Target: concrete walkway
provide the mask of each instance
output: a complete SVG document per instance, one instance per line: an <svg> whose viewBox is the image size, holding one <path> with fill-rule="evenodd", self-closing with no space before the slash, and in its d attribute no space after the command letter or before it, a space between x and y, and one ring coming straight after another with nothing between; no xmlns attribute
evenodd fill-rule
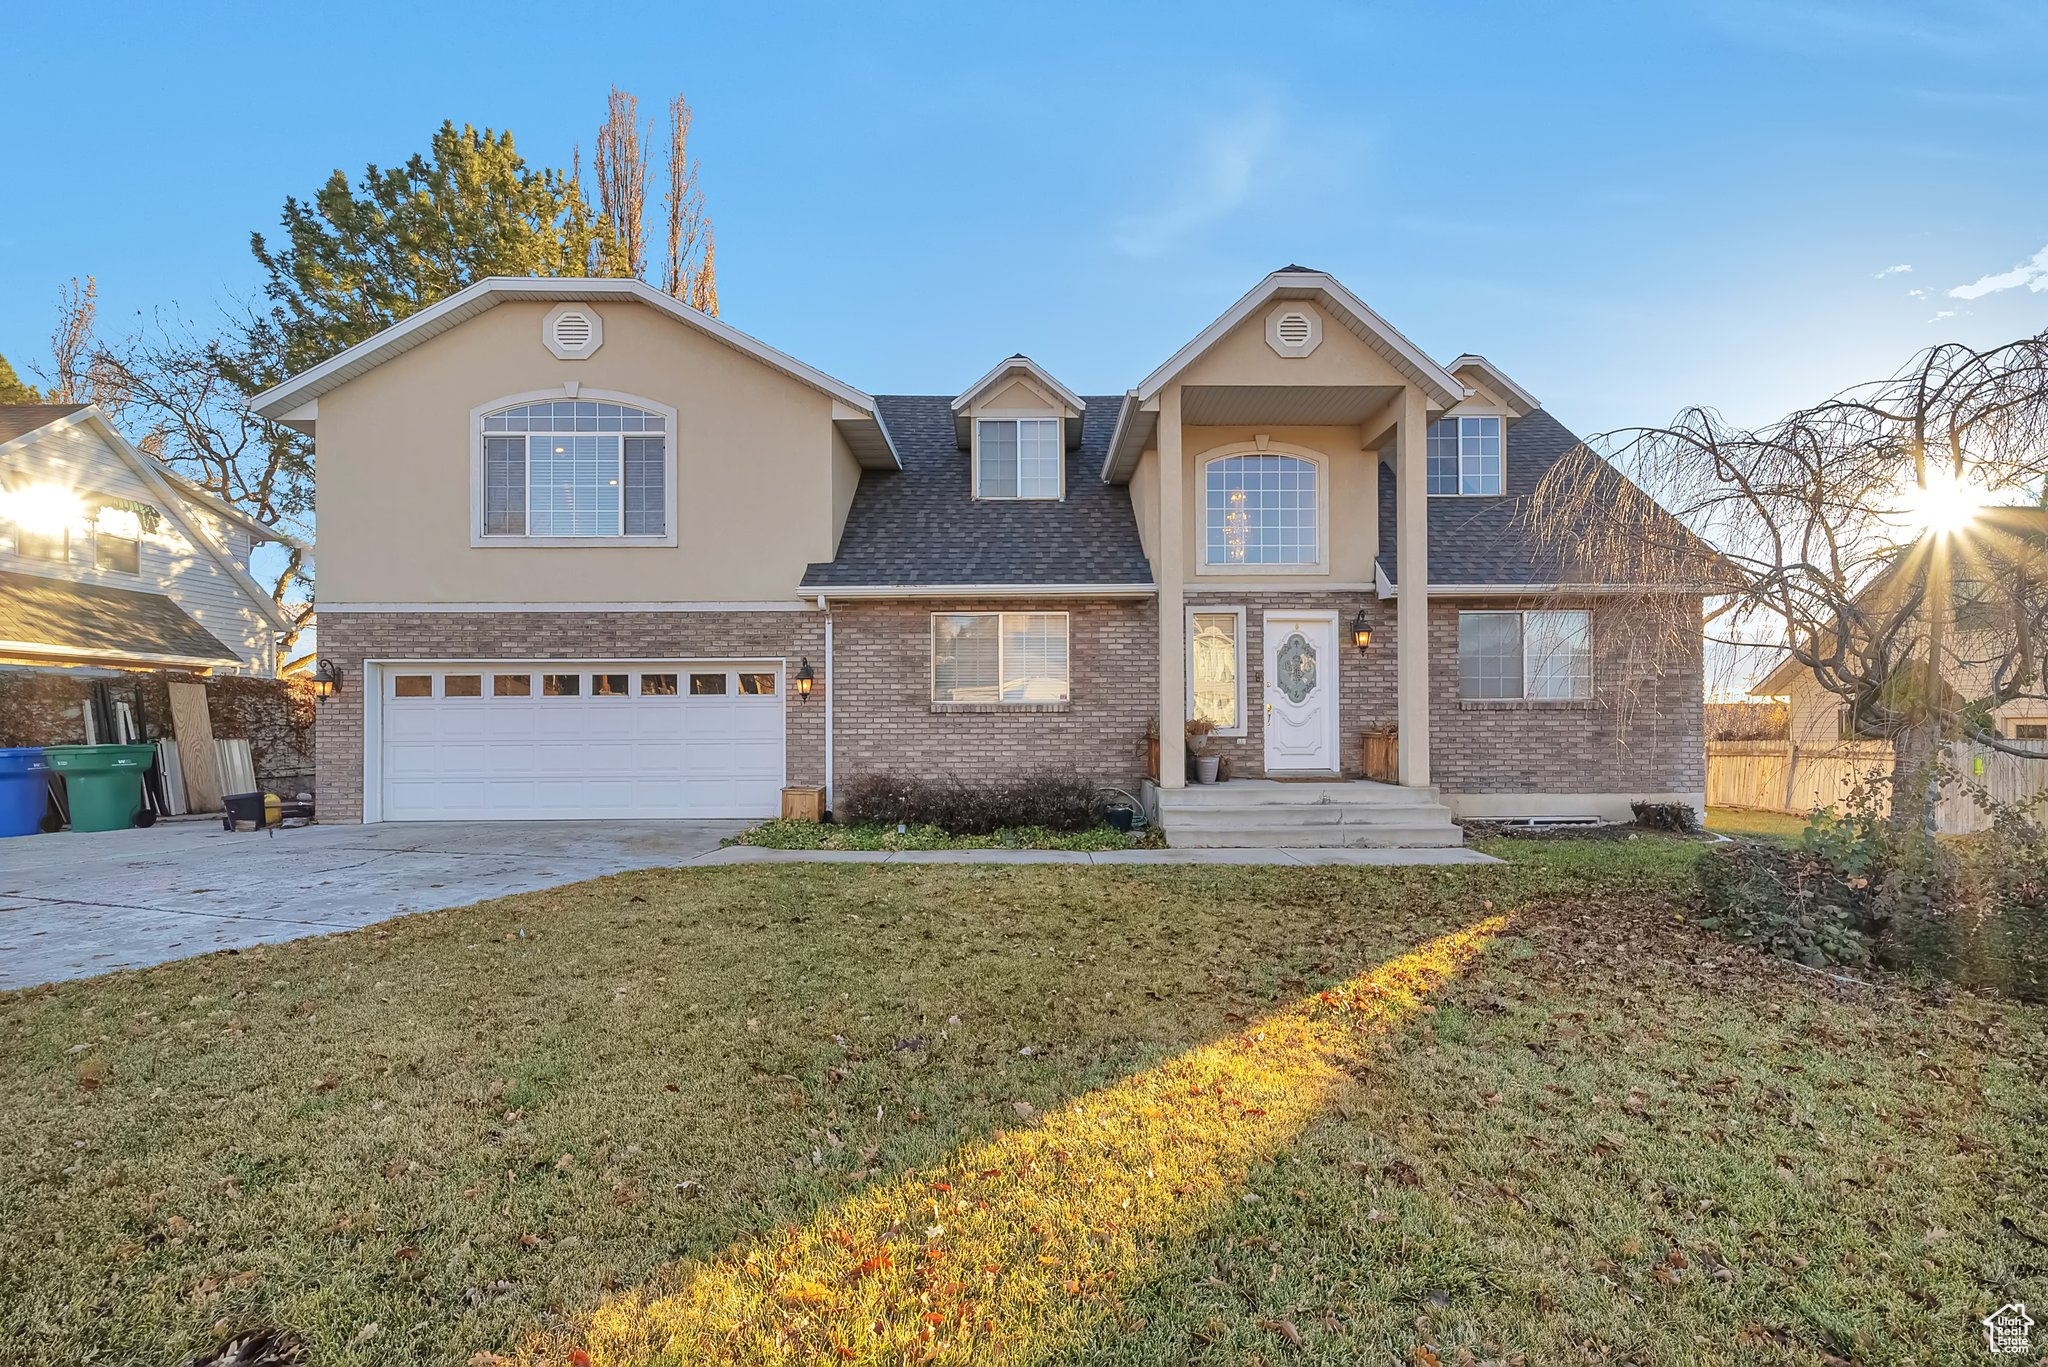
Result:
<svg viewBox="0 0 2048 1367"><path fill-rule="evenodd" d="M453 907L642 868L799 863L1069 864L1094 866L1475 864L1498 862L1469 849L1025 851L992 850L877 852L780 851L719 844L752 824L746 821L486 822L321 826L267 833L224 833L216 819L192 819L124 832L42 835L0 839L0 989L22 987L201 954L358 928L402 914Z"/></svg>
<svg viewBox="0 0 2048 1367"><path fill-rule="evenodd" d="M1151 849L1086 852L1043 850L833 851L787 851L735 845L690 860L691 866L806 862L920 864L1076 864L1101 866L1221 865L1301 867L1306 866L1395 866L1495 864L1505 862L1470 848L1340 848L1262 849L1238 848Z"/></svg>

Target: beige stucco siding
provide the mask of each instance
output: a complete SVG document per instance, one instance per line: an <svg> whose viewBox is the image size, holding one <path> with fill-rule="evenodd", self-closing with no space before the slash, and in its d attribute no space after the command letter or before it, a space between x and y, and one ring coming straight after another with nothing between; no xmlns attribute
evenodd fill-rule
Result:
<svg viewBox="0 0 2048 1367"><path fill-rule="evenodd" d="M1359 427L1296 427L1249 425L1238 427L1185 427L1184 432L1182 579L1185 584L1224 587L1234 578L1299 581L1305 590L1332 584L1371 585L1377 550L1377 452L1361 450ZM1298 454L1305 450L1322 460L1325 481L1323 495L1327 505L1327 572L1305 573L1276 566L1211 573L1203 564L1205 465L1213 458L1257 452L1256 437L1264 435L1275 454ZM1158 573L1158 457L1154 449L1143 452L1130 484L1141 540Z"/></svg>
<svg viewBox="0 0 2048 1367"><path fill-rule="evenodd" d="M976 402L973 406L974 411L983 412L1006 409L1057 412L1064 406L1022 378L1012 381L998 392Z"/></svg>
<svg viewBox="0 0 2048 1367"><path fill-rule="evenodd" d="M646 307L622 301L602 304L603 345L585 361L559 361L541 342L546 303L504 303L319 398L320 597L324 603L788 601L808 562L830 560L857 474L831 429L831 398ZM472 410L517 395L561 396L571 380L583 389L640 397L676 409L678 544L674 547L472 547Z"/></svg>
<svg viewBox="0 0 2048 1367"><path fill-rule="evenodd" d="M1267 343L1266 328L1267 309L1259 311L1215 343L1181 372L1178 382L1187 387L1209 385L1312 386L1406 386L1407 379L1371 347L1326 314L1322 314L1322 342L1306 357L1282 357ZM1290 305L1309 312L1320 312L1309 304Z"/></svg>

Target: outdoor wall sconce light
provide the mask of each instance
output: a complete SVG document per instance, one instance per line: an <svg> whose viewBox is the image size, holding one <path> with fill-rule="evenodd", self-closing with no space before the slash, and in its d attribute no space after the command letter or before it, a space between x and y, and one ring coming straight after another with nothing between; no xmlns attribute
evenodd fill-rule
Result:
<svg viewBox="0 0 2048 1367"><path fill-rule="evenodd" d="M815 677L811 666L806 656L802 661L794 679L796 693L800 699L808 699L814 689Z"/></svg>
<svg viewBox="0 0 2048 1367"><path fill-rule="evenodd" d="M1364 610L1360 609L1355 616L1352 625L1352 635L1355 646L1362 653L1369 647L1372 637L1372 630L1366 618Z"/></svg>
<svg viewBox="0 0 2048 1367"><path fill-rule="evenodd" d="M341 669L331 661L323 658L318 661L312 677L314 695L323 701L343 691L343 678Z"/></svg>

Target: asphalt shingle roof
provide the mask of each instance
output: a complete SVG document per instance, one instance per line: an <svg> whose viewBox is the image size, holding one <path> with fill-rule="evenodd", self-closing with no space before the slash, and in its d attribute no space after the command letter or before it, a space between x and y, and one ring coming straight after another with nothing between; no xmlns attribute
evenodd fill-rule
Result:
<svg viewBox="0 0 2048 1367"><path fill-rule="evenodd" d="M809 566L801 587L811 591L862 586L1007 585L1151 585L1152 575L1141 545L1127 487L1102 483L1100 474L1122 400L1119 396L1086 397L1082 443L1066 454L1066 497L1059 501L976 501L970 496L971 458L957 443L950 396L878 396L877 403L904 468L899 471L863 471L834 561Z"/></svg>
<svg viewBox="0 0 2048 1367"><path fill-rule="evenodd" d="M1501 497L1437 497L1428 500L1429 579L1433 585L1554 585L1563 574L1576 581L1581 573L1562 569L1556 556L1539 546L1524 519L1527 501L1554 465L1581 444L1579 438L1540 408L1507 425L1506 485ZM1380 570L1398 586L1397 482L1385 465L1379 467ZM1624 477L1608 465L1598 478L1615 480L1619 492ZM1673 523L1674 542L1693 540ZM1702 543L1698 543L1702 556L1712 554Z"/></svg>
<svg viewBox="0 0 2048 1367"><path fill-rule="evenodd" d="M233 664L240 658L165 595L83 584L11 572L0 572L0 641L58 647L106 659L173 657Z"/></svg>
<svg viewBox="0 0 2048 1367"><path fill-rule="evenodd" d="M76 412L87 406L83 404L15 404L0 406L0 443L10 441Z"/></svg>

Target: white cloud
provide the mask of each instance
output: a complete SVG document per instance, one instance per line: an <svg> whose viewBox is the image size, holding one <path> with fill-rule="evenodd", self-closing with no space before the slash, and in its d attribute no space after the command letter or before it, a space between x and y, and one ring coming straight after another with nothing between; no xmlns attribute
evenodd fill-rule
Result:
<svg viewBox="0 0 2048 1367"><path fill-rule="evenodd" d="M2024 286L2032 292L2048 292L2048 247L2044 247L2027 262L2003 273L1983 276L1973 283L1952 288L1947 291L1949 297L1966 300L1973 300L1992 294Z"/></svg>
<svg viewBox="0 0 2048 1367"><path fill-rule="evenodd" d="M1955 316L1956 310L1938 310L1929 321L1935 322Z"/></svg>
<svg viewBox="0 0 2048 1367"><path fill-rule="evenodd" d="M1910 273L1913 269L1912 265L1908 263L1889 266L1878 272L1874 278L1882 279L1890 275Z"/></svg>
<svg viewBox="0 0 2048 1367"><path fill-rule="evenodd" d="M1927 290L1920 288L1914 288L1907 291L1908 297L1916 299L1924 299L1927 295Z"/></svg>
<svg viewBox="0 0 2048 1367"><path fill-rule="evenodd" d="M1152 212L1125 216L1113 223L1112 239L1117 249L1132 258L1149 259L1164 255L1196 231L1218 221L1249 202L1258 170L1278 149L1283 125L1278 112L1267 105L1253 108L1231 122L1210 130L1202 137L1193 166L1180 178L1180 192Z"/></svg>

